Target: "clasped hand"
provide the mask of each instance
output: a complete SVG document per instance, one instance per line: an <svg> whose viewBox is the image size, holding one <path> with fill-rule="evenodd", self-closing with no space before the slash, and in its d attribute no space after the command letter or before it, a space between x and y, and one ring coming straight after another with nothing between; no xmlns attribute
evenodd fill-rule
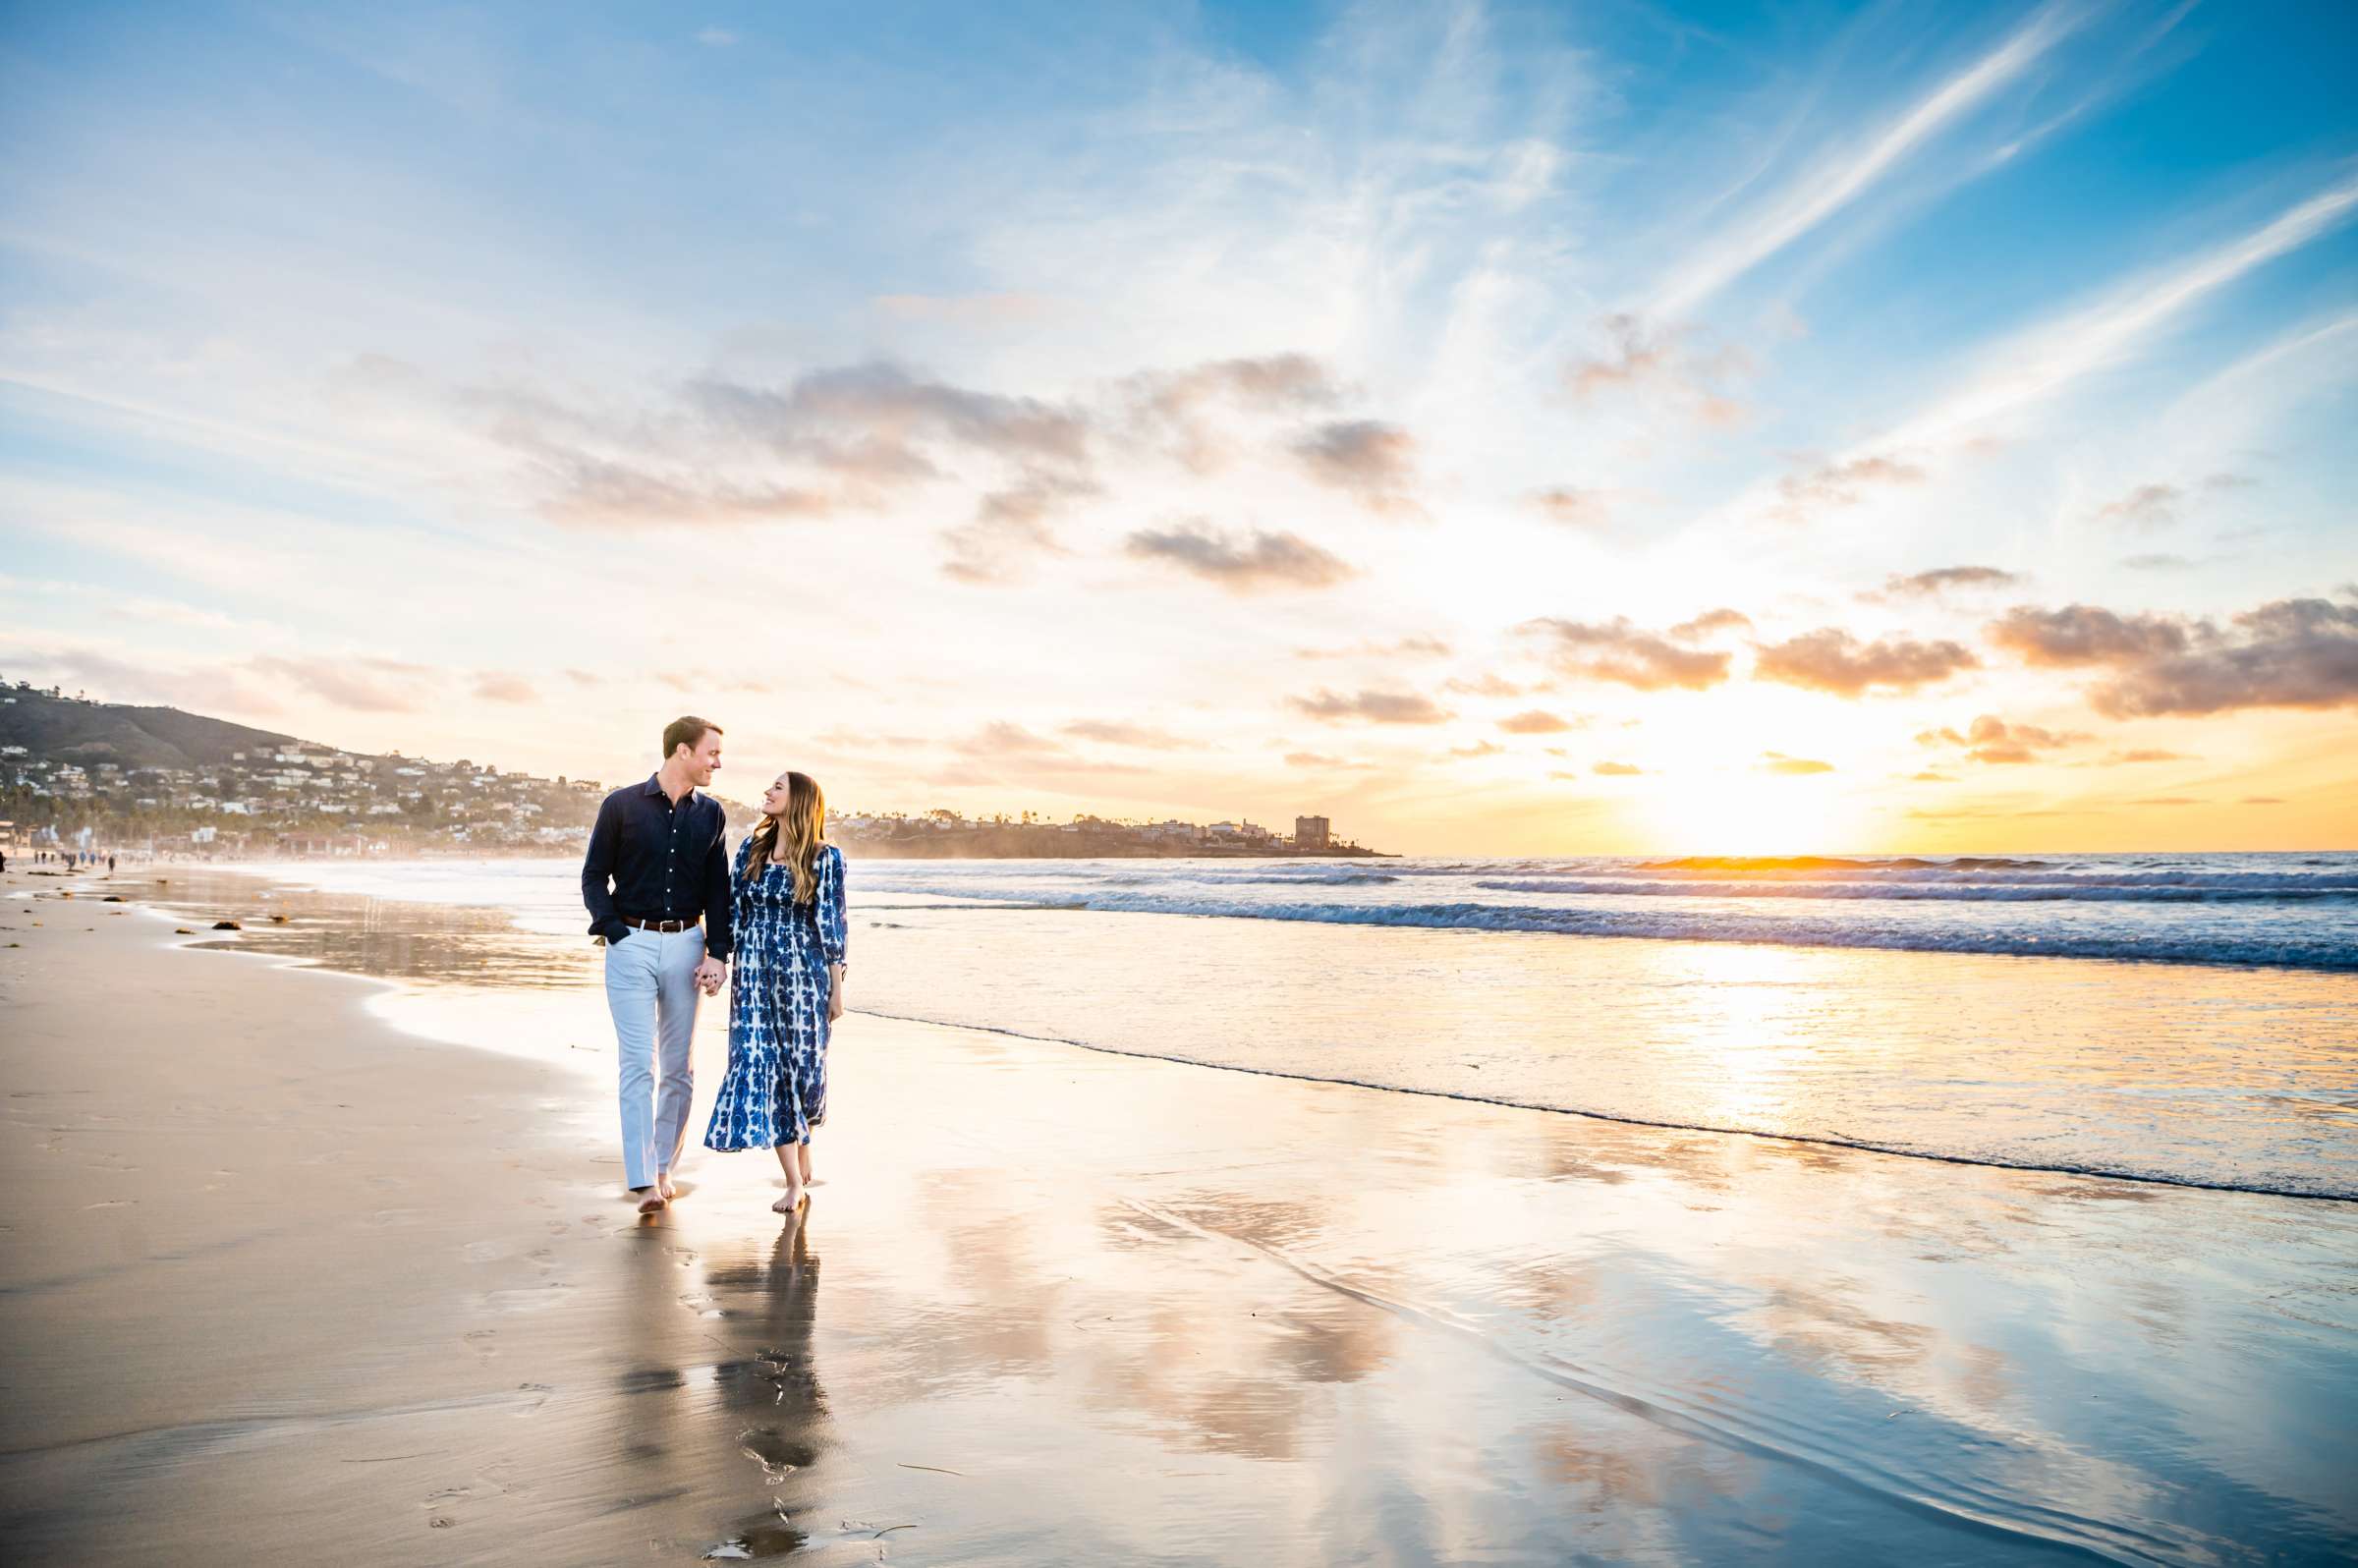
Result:
<svg viewBox="0 0 2358 1568"><path fill-rule="evenodd" d="M694 975L695 981L704 996L716 995L726 981L727 968L724 962L707 954L699 964Z"/></svg>

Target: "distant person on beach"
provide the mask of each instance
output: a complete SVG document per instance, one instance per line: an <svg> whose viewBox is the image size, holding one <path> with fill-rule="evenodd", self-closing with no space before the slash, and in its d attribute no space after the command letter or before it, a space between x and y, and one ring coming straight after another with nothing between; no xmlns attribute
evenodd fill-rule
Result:
<svg viewBox="0 0 2358 1568"><path fill-rule="evenodd" d="M715 1151L773 1148L785 1177L786 1193L771 1207L792 1215L812 1182L811 1136L826 1117L825 1056L832 1022L843 1013L847 929L843 854L823 838L825 814L822 791L811 776L791 770L779 776L763 796L761 819L739 847L733 880L736 952L732 983L728 1062L704 1143Z"/></svg>
<svg viewBox="0 0 2358 1568"><path fill-rule="evenodd" d="M657 1212L678 1195L670 1174L684 1144L692 1098L691 1041L700 995L718 990L732 945L725 813L717 801L699 793L721 763L722 730L704 719L685 715L664 728L662 766L646 781L618 788L602 801L588 846L581 879L592 934L605 940L605 987L617 1037L621 1128L626 1181L643 1213Z"/></svg>

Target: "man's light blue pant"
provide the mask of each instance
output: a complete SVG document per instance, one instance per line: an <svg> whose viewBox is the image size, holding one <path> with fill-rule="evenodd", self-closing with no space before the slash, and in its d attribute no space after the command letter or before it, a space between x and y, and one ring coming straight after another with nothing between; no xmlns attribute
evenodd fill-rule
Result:
<svg viewBox="0 0 2358 1568"><path fill-rule="evenodd" d="M626 1186L635 1189L652 1186L657 1172L668 1172L682 1149L690 1113L693 1086L691 1043L700 994L693 977L705 952L702 928L671 932L637 929L605 949L605 989L618 1039L619 1095Z"/></svg>

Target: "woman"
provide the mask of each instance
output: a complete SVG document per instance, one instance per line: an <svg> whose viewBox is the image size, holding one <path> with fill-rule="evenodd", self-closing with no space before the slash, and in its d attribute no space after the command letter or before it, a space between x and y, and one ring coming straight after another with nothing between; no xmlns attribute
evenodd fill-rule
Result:
<svg viewBox="0 0 2358 1568"><path fill-rule="evenodd" d="M785 1178L786 1192L772 1209L792 1214L812 1180L810 1133L825 1116L825 1052L830 1025L843 1012L846 934L843 859L838 848L823 841L825 808L819 786L804 773L788 771L764 794L761 819L740 847L733 883L735 948L728 1067L719 1088L705 1145L716 1151L774 1148Z"/></svg>

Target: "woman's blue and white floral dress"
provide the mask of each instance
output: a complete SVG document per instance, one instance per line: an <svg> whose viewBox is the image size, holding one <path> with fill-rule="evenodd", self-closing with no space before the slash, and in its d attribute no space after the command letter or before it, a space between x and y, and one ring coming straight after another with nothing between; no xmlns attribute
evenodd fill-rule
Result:
<svg viewBox="0 0 2358 1568"><path fill-rule="evenodd" d="M829 1034L830 965L845 963L847 930L843 857L835 845L821 844L816 859L814 899L809 904L796 904L792 870L767 859L750 867L751 834L738 852L733 884L735 949L728 1060L704 1143L714 1150L740 1150L805 1143L825 1115L825 1051Z"/></svg>

